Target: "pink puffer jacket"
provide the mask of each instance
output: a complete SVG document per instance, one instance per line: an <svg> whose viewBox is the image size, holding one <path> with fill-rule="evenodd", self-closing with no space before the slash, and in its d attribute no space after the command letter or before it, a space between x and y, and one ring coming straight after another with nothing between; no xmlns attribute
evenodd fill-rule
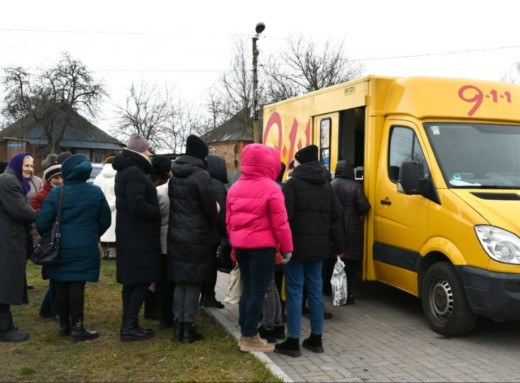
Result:
<svg viewBox="0 0 520 383"><path fill-rule="evenodd" d="M234 248L259 248L280 246L281 251L285 253L293 250L292 237L288 221L283 194L279 185L274 181L281 170L280 154L277 150L262 144L248 144L242 152L242 174L238 181L229 189L226 204L226 219L227 229L231 243Z"/></svg>

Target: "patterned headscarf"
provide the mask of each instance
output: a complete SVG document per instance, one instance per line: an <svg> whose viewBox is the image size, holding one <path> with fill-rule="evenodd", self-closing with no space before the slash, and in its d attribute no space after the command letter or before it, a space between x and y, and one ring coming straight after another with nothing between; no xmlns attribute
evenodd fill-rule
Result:
<svg viewBox="0 0 520 383"><path fill-rule="evenodd" d="M26 152L17 154L9 160L8 167L14 170L14 172L17 178L20 179L25 194L30 191L30 187L28 179L22 176L23 162L25 157L28 156L32 157L30 153Z"/></svg>

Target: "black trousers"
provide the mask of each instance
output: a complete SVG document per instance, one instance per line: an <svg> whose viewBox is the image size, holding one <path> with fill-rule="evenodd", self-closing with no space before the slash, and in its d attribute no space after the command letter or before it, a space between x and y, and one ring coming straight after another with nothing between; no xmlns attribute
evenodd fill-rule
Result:
<svg viewBox="0 0 520 383"><path fill-rule="evenodd" d="M78 321L83 319L84 301L85 281L61 282L55 281L55 300L57 307L60 320L64 320L70 317L73 325L76 325Z"/></svg>
<svg viewBox="0 0 520 383"><path fill-rule="evenodd" d="M123 320L128 319L138 319L139 312L144 301L148 294L148 288L149 284L137 284L133 285L123 285L122 293L123 313Z"/></svg>
<svg viewBox="0 0 520 383"><path fill-rule="evenodd" d="M212 248L213 257L211 274L206 282L201 284L201 296L203 300L207 298L211 298L215 296L215 286L216 286L218 270L217 271L216 253L219 245L214 245Z"/></svg>

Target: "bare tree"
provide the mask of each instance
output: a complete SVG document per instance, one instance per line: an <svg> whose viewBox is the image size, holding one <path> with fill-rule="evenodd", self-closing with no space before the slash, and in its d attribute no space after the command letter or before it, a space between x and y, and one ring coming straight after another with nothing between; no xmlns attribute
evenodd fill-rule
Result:
<svg viewBox="0 0 520 383"><path fill-rule="evenodd" d="M112 133L126 141L131 134L135 132L141 135L147 139L155 150L165 148L166 145L161 137L162 132L166 130L172 117L176 112L173 106L170 90L165 86L163 90L152 84L146 84L142 82L138 85L132 84L129 89L129 94L123 107L118 106L116 111L117 117L117 121L116 126Z"/></svg>
<svg viewBox="0 0 520 383"><path fill-rule="evenodd" d="M288 50L282 53L279 59L273 58L268 59L268 64L265 68L265 74L267 78L265 86L264 100L268 102L275 102L329 86L341 83L360 76L362 71L362 66L348 59L345 54L342 43L337 47L333 47L328 40L320 51L314 42L305 42L301 37L296 40L289 38L288 43Z"/></svg>
<svg viewBox="0 0 520 383"><path fill-rule="evenodd" d="M86 66L79 61L72 58L68 53L64 53L56 66L48 69L42 69L34 75L20 67L12 67L4 68L3 84L5 89L4 105L2 109L3 115L12 120L16 120L28 117L41 124L45 132L48 141L47 152L57 152L61 150L60 143L72 117L73 112L83 112L92 117L96 116L100 102L107 95L102 84L94 80Z"/></svg>
<svg viewBox="0 0 520 383"><path fill-rule="evenodd" d="M244 125L253 126L252 115L253 102L252 85L251 55L247 53L244 41L237 40L235 43L235 51L231 65L231 70L223 75L220 80L219 85L210 95L209 108L214 127L218 126L238 114L240 119Z"/></svg>
<svg viewBox="0 0 520 383"><path fill-rule="evenodd" d="M163 132L163 136L165 145L172 153L179 154L184 151L186 140L190 134L194 134L203 138L205 133L208 131L208 122L204 120L199 112L194 109L180 103L178 103L176 108L177 112L171 115L169 119L166 127Z"/></svg>

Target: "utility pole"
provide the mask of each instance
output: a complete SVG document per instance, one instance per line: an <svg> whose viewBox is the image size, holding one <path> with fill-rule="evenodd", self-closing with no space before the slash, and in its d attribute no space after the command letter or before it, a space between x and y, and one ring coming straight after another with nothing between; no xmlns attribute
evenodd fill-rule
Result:
<svg viewBox="0 0 520 383"><path fill-rule="evenodd" d="M256 35L253 38L252 42L253 64L253 90L254 124L254 135L253 139L255 143L260 143L261 141L259 125L259 117L258 94L258 86L257 65L259 52L257 48L257 41L260 35L265 29L265 24L261 22L255 26Z"/></svg>

